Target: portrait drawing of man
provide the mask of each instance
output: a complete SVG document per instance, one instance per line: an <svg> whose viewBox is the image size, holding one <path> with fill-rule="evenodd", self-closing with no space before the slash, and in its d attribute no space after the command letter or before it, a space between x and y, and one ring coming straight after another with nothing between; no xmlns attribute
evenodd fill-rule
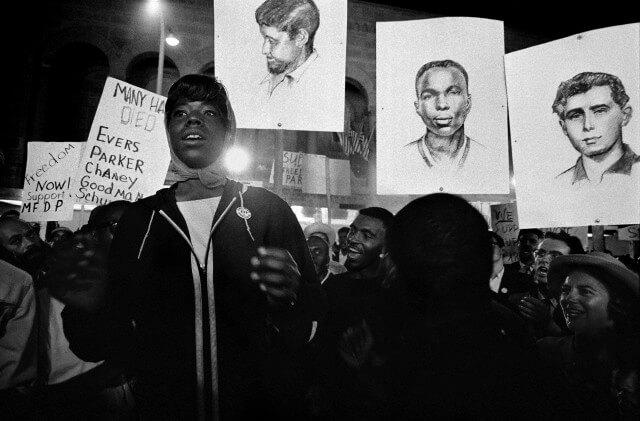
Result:
<svg viewBox="0 0 640 421"><path fill-rule="evenodd" d="M428 62L419 68L415 80L415 89L417 98L414 104L416 112L421 118L425 125L425 132L420 138L405 145L405 148L415 149L416 153L420 155L426 166L431 169L446 170L454 172L463 168L473 161L482 162L489 160L489 148L469 137L465 131L465 121L471 109L471 96L469 92L469 76L464 67L455 61L448 59Z"/></svg>
<svg viewBox="0 0 640 421"><path fill-rule="evenodd" d="M580 155L574 165L556 176L558 183L563 186L579 189L585 186L602 184L617 180L622 181L627 178L640 175L640 157L623 140L623 127L627 125L631 119L633 110L629 103L629 98L620 79L615 75L599 72L582 72L560 84L552 106L553 112L557 114L562 131L569 139L573 147Z"/></svg>
<svg viewBox="0 0 640 421"><path fill-rule="evenodd" d="M313 0L267 0L258 7L255 13L255 17L263 40L262 45L262 53L266 58L268 74L259 82L260 98L276 104L285 100L318 88L314 84L314 66L318 58L318 53L314 47L314 38L320 23L319 11Z"/></svg>

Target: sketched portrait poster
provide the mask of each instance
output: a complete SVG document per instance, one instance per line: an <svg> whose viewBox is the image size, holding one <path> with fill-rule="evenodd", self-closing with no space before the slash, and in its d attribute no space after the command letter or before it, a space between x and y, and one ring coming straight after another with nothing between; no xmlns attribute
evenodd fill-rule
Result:
<svg viewBox="0 0 640 421"><path fill-rule="evenodd" d="M488 19L455 17L434 19L377 23L377 193L382 194L425 194L439 191L463 194L503 194L509 191L507 108L504 74L504 33L503 22Z"/></svg>
<svg viewBox="0 0 640 421"><path fill-rule="evenodd" d="M238 127L245 128L343 132L344 128L345 80L347 13L347 0L312 0L296 6L297 1L285 0L214 0L215 56L215 75L226 87L233 105Z"/></svg>
<svg viewBox="0 0 640 421"><path fill-rule="evenodd" d="M505 58L517 203L521 227L608 225L637 223L640 219L640 113L639 103L640 47L639 23L594 30L509 54Z"/></svg>

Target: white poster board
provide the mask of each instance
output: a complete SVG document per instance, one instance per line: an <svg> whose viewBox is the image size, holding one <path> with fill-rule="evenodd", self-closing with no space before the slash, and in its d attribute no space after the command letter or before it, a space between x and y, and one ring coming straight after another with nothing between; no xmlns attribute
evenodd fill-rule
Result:
<svg viewBox="0 0 640 421"><path fill-rule="evenodd" d="M504 76L504 31L502 22L488 19L452 17L398 22L378 22L376 38L377 140L377 194L425 194L435 192L445 192L461 194L508 194L509 188L507 106ZM468 76L468 83L460 69L448 64L433 68L426 64L449 59L459 64ZM434 133L442 135L437 146ZM422 69L420 78L416 84L416 76ZM443 150L454 146L455 152Z"/></svg>
<svg viewBox="0 0 640 421"><path fill-rule="evenodd" d="M314 0L319 14L315 15L310 8L301 8L301 19L310 22L316 21L313 16L319 16L319 23L313 41L313 46L300 54L300 46L294 44L295 38L273 26L261 33L261 27L256 20L256 11L265 0L214 0L215 54L215 74L227 89L239 128L274 129L342 132L344 128L345 78L347 19L347 0ZM268 70L268 59L272 71ZM311 46L308 41L302 45Z"/></svg>
<svg viewBox="0 0 640 421"><path fill-rule="evenodd" d="M640 23L590 31L506 55L505 62L509 98L510 120L517 202L521 227L606 225L630 224L640 222L640 163L620 165L615 155L619 150L612 142L621 131L622 141L636 153L640 153L640 56ZM597 86L592 83L598 76L588 76L591 80L584 89L570 90L559 89L561 83L572 79L585 77L584 72L613 75L620 80L629 98L628 102L622 108L613 100L610 85ZM565 98L564 120L551 110L557 94L567 92L559 97ZM629 105L634 111L626 125L622 123L624 116L622 109ZM585 151L584 156L572 146L572 142ZM567 135L561 126L561 121L566 125Z"/></svg>
<svg viewBox="0 0 640 421"><path fill-rule="evenodd" d="M84 142L27 142L27 159L22 197L21 219L29 222L46 221L70 221L73 217L73 206L75 201L71 191L73 177L78 167L84 145Z"/></svg>
<svg viewBox="0 0 640 421"><path fill-rule="evenodd" d="M313 154L305 154L303 166L303 172L302 189L304 193L317 194L326 194L326 156ZM351 194L350 183L350 164L348 160L328 159L328 164L330 176L330 195L348 196Z"/></svg>
<svg viewBox="0 0 640 421"><path fill-rule="evenodd" d="M134 201L153 194L163 186L170 160L170 156L164 121L164 111L166 98L122 81L108 77L91 128L85 150L76 175L74 191L78 202L98 205L117 200Z"/></svg>
<svg viewBox="0 0 640 421"><path fill-rule="evenodd" d="M504 263L509 264L519 261L518 246L517 242L519 232L517 208L515 203L506 203L502 204L491 205L491 225L492 231L498 234L503 239L505 243L503 259Z"/></svg>

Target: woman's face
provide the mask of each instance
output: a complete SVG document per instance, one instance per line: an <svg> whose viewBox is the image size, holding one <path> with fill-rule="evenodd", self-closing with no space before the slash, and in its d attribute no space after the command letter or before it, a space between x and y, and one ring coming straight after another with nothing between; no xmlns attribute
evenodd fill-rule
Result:
<svg viewBox="0 0 640 421"><path fill-rule="evenodd" d="M176 106L168 117L167 129L172 149L178 158L189 167L195 169L204 168L216 160L221 154L224 148L226 133L224 119L217 108L213 104L201 101L189 101L185 99L177 102Z"/></svg>
<svg viewBox="0 0 640 421"><path fill-rule="evenodd" d="M581 334L592 335L600 333L613 326L613 322L609 317L607 309L610 298L609 293L604 284L588 273L577 270L569 273L561 289L560 303L568 328L572 330L575 334Z"/></svg>

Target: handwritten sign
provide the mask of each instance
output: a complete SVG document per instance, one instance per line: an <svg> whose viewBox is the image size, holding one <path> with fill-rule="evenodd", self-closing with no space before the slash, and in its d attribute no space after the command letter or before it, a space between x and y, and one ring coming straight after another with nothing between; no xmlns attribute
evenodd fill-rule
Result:
<svg viewBox="0 0 640 421"><path fill-rule="evenodd" d="M21 218L26 221L67 221L72 219L74 199L70 193L73 177L81 157L84 143L76 142L27 142L27 160L22 198Z"/></svg>
<svg viewBox="0 0 640 421"><path fill-rule="evenodd" d="M283 178L282 182L284 187L288 187L296 189L302 189L303 183L302 173L304 157L305 153L299 152L283 151Z"/></svg>
<svg viewBox="0 0 640 421"><path fill-rule="evenodd" d="M517 211L515 203L507 203L503 204L491 205L491 226L493 231L502 237L505 243L504 254L504 262L508 264L519 261L517 240L519 231Z"/></svg>
<svg viewBox="0 0 640 421"><path fill-rule="evenodd" d="M640 241L640 225L629 225L629 226L617 228L618 236L618 240L633 241Z"/></svg>
<svg viewBox="0 0 640 421"><path fill-rule="evenodd" d="M85 151L79 166L74 189L76 197L79 202L99 205L118 200L134 201L153 194L162 187L170 160L169 148L164 125L164 115L166 98L122 81L109 77L106 81L99 105L90 131Z"/></svg>

